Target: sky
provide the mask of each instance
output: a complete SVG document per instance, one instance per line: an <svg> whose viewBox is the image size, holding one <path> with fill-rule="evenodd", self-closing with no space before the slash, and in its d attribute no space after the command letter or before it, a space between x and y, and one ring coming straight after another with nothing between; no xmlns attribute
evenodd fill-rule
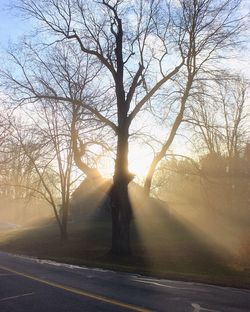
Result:
<svg viewBox="0 0 250 312"><path fill-rule="evenodd" d="M31 28L31 24L28 20L24 20L17 12L12 12L14 11L10 10L11 4L15 1L5 0L1 0L0 3L0 45L1 49L6 49L8 46L10 42L14 42L24 35L28 30L29 32Z"/></svg>
<svg viewBox="0 0 250 312"><path fill-rule="evenodd" d="M0 49L6 49L10 43L14 43L32 31L32 24L30 20L24 19L18 11L10 9L15 0L1 0L0 3ZM250 47L246 45L243 49L240 49L239 53L235 55L235 59L231 60L229 66L241 72L250 78ZM250 0L242 0L242 10L243 14L246 12L250 12ZM250 26L249 28L248 33L250 37Z"/></svg>
<svg viewBox="0 0 250 312"><path fill-rule="evenodd" d="M20 13L16 11L10 10L11 4L15 3L15 0L0 0L0 51L2 52L7 49L10 44L17 42L23 37L31 33L33 29L31 21L23 18ZM243 49L239 50L239 52L235 55L234 59L229 61L227 60L225 61L228 66L242 73L250 79L250 48L246 45ZM139 150L135 153L136 148L134 147L130 150L134 150L133 156L131 153L131 168L133 172L137 168L139 168L139 174L141 175L143 171L146 171L148 162L149 163L152 156L148 150L145 150L144 155L141 155ZM175 152L181 154L185 151L185 147L182 142L178 144L178 139L175 144ZM243 12L248 11L250 6L250 0L243 0L243 4L242 8ZM136 157L136 154L140 154L140 157ZM1 62L4 62L4 58L2 58Z"/></svg>

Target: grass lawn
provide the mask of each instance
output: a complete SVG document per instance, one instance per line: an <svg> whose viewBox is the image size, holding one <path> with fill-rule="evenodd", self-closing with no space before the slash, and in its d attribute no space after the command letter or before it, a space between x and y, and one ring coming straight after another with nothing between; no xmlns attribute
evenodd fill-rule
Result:
<svg viewBox="0 0 250 312"><path fill-rule="evenodd" d="M108 255L111 239L111 223L107 220L83 220L69 224L69 237L67 242L60 242L58 229L55 223L50 220L45 221L38 225L5 232L0 234L0 249L6 251L18 254L22 254L74 264L100 267L130 272L135 272L147 275L172 279L201 282L236 287L250 288L250 271L233 268L229 264L230 255L212 242L200 236L185 225L172 217L157 216L153 219L149 216L144 216L145 222L140 225L133 220L131 230L133 256L125 259L113 259Z"/></svg>

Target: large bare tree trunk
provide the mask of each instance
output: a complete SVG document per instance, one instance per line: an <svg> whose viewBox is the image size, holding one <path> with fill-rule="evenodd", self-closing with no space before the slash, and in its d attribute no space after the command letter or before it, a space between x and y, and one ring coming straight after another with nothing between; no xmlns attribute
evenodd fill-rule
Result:
<svg viewBox="0 0 250 312"><path fill-rule="evenodd" d="M113 184L111 192L112 212L112 243L111 254L117 256L128 255L131 253L130 238L131 205L129 198L128 189L128 184L131 179L128 172L128 131L127 127L122 127L118 133L117 155L115 167L115 171Z"/></svg>
<svg viewBox="0 0 250 312"><path fill-rule="evenodd" d="M116 22L117 22L116 45L115 53L116 57L116 64L117 70L114 76L117 102L117 115L118 119L117 138L117 151L115 165L114 179L111 193L112 211L112 240L111 255L124 256L131 254L130 236L131 206L128 193L128 184L130 180L128 169L128 147L129 131L128 114L130 103L131 102L126 100L124 85L124 71L123 48L123 33L122 22L115 11L114 11Z"/></svg>
<svg viewBox="0 0 250 312"><path fill-rule="evenodd" d="M131 205L129 200L127 182L120 177L119 180L114 180L112 191L112 241L111 254L117 256L131 255L130 236L130 232L131 210Z"/></svg>
<svg viewBox="0 0 250 312"><path fill-rule="evenodd" d="M67 203L65 203L62 207L61 225L60 230L60 237L62 242L66 241L68 237L68 220L69 208L69 204Z"/></svg>

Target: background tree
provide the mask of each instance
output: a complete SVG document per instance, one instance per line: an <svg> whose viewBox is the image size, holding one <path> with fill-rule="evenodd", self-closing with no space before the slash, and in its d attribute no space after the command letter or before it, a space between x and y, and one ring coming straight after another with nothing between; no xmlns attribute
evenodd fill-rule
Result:
<svg viewBox="0 0 250 312"><path fill-rule="evenodd" d="M9 219L9 222L21 223L26 222L33 216L38 215L42 216L47 213L44 211L39 212L38 209L31 209L31 203L34 193L33 188L35 184L39 190L33 170L34 169L29 159L25 156L21 147L12 136L10 131L13 130L10 122L4 119L4 124L9 126L5 127L4 136L0 151L0 185L1 207L1 214L5 219ZM32 148L29 148L30 152L32 153Z"/></svg>
<svg viewBox="0 0 250 312"><path fill-rule="evenodd" d="M29 112L30 107L26 112L23 109L22 114L29 117L29 122L22 121L22 123L13 120L11 123L11 133L12 139L18 147L24 158L29 162L32 173L32 181L27 184L19 183L18 179L11 185L20 189L20 187L39 196L49 203L53 210L60 231L61 239L63 240L67 239L67 224L69 211L71 190L74 185L74 181L78 176L73 177L73 147L70 132L70 126L68 121L67 112L60 107L57 103L50 104L48 101L42 102L31 111L36 112L34 118ZM24 169L23 163L19 162L19 168L17 168L17 176L20 177Z"/></svg>
<svg viewBox="0 0 250 312"><path fill-rule="evenodd" d="M240 76L233 76L223 73L220 78L213 81L204 89L203 89L193 97L194 104L191 110L191 115L189 120L194 128L194 135L193 140L201 143L197 147L210 154L223 155L230 159L237 158L242 154L249 136L248 125L248 120L249 114L247 106L248 91L249 85L247 80Z"/></svg>
<svg viewBox="0 0 250 312"><path fill-rule="evenodd" d="M201 0L187 1L179 1L178 9L170 7L170 15L172 19L177 13L179 20L175 21L177 30L182 39L180 43L182 54L185 58L184 66L174 78L177 84L174 89L170 89L169 93L172 97L166 97L165 107L172 109L170 106L174 93L174 99L177 107L175 115L167 136L159 150L154 157L147 174L144 185L145 190L148 195L152 182L153 175L157 166L167 153L185 116L185 112L190 109L195 110L192 104L192 96L199 91L201 81L207 80L212 76L217 75L218 67L215 68L214 63L215 59L220 60L226 53L227 48L234 46L236 37L241 29L242 25L241 23L242 19L235 14L241 1L225 1L221 2Z"/></svg>

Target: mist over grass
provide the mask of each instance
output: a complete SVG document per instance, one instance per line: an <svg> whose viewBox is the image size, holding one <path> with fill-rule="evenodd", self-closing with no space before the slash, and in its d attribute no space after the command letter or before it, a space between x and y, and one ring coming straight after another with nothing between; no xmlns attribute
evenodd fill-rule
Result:
<svg viewBox="0 0 250 312"><path fill-rule="evenodd" d="M131 229L131 237L133 256L121 259L108 256L111 242L111 221L109 208L101 190L89 192L72 212L68 228L69 234L68 240L64 243L60 242L60 237L56 222L52 217L41 218L39 222L28 222L20 228L0 233L0 246L1 250L69 263L103 267L169 278L189 280L242 287L250 287L250 278L249 217L247 220L245 209L243 214L238 210L236 219L234 212L222 212L202 206L202 202L189 198L196 195L190 192L192 185L188 184L189 192L176 194L172 192L165 195L169 198L168 202L144 196L143 188L133 182L130 186L130 196L133 208L133 219Z"/></svg>

